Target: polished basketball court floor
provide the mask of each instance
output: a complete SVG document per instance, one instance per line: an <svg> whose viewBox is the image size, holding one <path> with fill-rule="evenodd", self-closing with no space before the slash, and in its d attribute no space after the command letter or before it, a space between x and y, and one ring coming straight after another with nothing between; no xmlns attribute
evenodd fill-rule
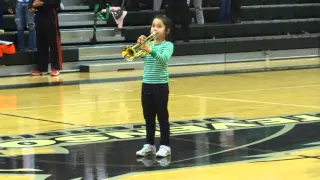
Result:
<svg viewBox="0 0 320 180"><path fill-rule="evenodd" d="M116 75L124 78L141 73L141 71L105 73L77 73L63 74L59 77L49 77L51 76L2 78L0 84L0 121L1 125L0 154L0 179L72 180L135 179L213 179L278 180L282 179L305 180L320 180L320 69L295 70L215 75L180 77L170 79L170 97L169 106L172 138L171 143L173 154L170 158L158 159L153 157L137 158L134 153L143 145L145 132L140 101L141 80L119 81L109 79ZM210 71L210 66L187 67L170 68L171 73L186 71L193 71L198 68L204 68Z"/></svg>

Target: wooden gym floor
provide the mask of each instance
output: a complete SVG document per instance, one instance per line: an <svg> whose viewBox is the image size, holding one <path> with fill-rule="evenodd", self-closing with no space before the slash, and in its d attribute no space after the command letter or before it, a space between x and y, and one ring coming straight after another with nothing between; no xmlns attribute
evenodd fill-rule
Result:
<svg viewBox="0 0 320 180"><path fill-rule="evenodd" d="M295 70L249 73L171 78L169 109L172 126L172 157L160 160L152 157L137 159L134 152L144 144L144 133L142 111L140 103L141 80L121 82L108 82L103 79L118 76L126 77L139 74L141 71L109 73L75 73L63 74L59 77L46 76L2 78L0 84L0 120L1 126L0 153L0 179L34 179L38 180L51 179L57 180L116 179L237 179L254 180L258 178L262 180L266 179L320 180L320 69ZM193 70L199 68L210 70L210 66L186 67L170 68L171 73Z"/></svg>

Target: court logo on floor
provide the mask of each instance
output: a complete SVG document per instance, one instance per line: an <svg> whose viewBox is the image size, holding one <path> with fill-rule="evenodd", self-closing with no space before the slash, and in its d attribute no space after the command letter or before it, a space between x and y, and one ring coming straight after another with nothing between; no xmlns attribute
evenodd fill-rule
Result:
<svg viewBox="0 0 320 180"><path fill-rule="evenodd" d="M110 126L106 126L87 128L47 132L35 134L27 134L11 136L4 136L0 137L0 157L8 157L32 154L69 154L69 150L65 147L79 145L88 145L94 143L103 143L117 141L127 141L137 139L143 139L145 136L145 126L142 124L131 124L133 125ZM191 134L204 133L220 131L227 131L241 129L257 128L269 126L276 126L288 124L311 123L320 122L320 114L301 114L299 115L295 115L265 118L240 120L228 118L209 118L196 120L176 121L171 123L171 136L175 136ZM157 127L156 136L160 135L159 127L158 129Z"/></svg>

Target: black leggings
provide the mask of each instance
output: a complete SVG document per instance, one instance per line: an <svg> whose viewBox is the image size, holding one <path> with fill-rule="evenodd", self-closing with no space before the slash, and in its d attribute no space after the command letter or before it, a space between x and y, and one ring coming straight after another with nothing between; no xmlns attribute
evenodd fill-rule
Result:
<svg viewBox="0 0 320 180"><path fill-rule="evenodd" d="M144 118L146 123L146 128L147 132L146 137L146 143L149 144L154 145L155 129L155 121L156 115L160 126L161 138L160 144L163 145L169 146L170 127L169 126L169 115L167 107L168 105L169 92L169 88L168 84L148 84L142 83L142 91L141 95Z"/></svg>

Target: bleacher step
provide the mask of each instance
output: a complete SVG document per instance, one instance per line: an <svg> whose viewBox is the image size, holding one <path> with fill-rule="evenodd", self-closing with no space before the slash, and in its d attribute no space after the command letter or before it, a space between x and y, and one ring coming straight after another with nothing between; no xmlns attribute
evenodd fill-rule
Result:
<svg viewBox="0 0 320 180"><path fill-rule="evenodd" d="M65 11L63 12L68 11L85 11L89 10L89 6L81 5L67 5L69 6L64 6L64 9L61 11Z"/></svg>
<svg viewBox="0 0 320 180"><path fill-rule="evenodd" d="M61 30L62 43L64 44L69 43L89 43L93 35L93 28L89 28L87 29L77 29ZM113 28L98 28L96 32L96 36L100 42L104 42L123 41L125 37L121 37L121 32Z"/></svg>
<svg viewBox="0 0 320 180"><path fill-rule="evenodd" d="M80 47L79 50L79 61L91 61L100 60L113 59L117 59L121 58L121 52L123 48L127 46L126 44L121 44L119 45L101 45L84 47Z"/></svg>
<svg viewBox="0 0 320 180"><path fill-rule="evenodd" d="M143 69L143 61L142 59L138 59L133 61L127 61L123 59L118 59L120 60L111 60L99 61L88 63L90 62L84 62L80 64L80 71L83 72L103 72L109 71L130 70L136 70ZM179 66L194 65L209 64L216 63L220 63L224 61L223 55L217 54L219 55L208 55L186 56L176 56L172 57L168 64L170 66Z"/></svg>
<svg viewBox="0 0 320 180"><path fill-rule="evenodd" d="M298 49L284 50L280 50L265 52L258 51L256 52L229 53L221 54L194 55L192 56L173 56L168 63L169 67L176 66L201 65L205 64L224 63L246 62L261 61L265 61L267 67L270 60L286 59L309 58L315 57L319 57L318 48L312 49ZM109 71L130 70L139 70L143 69L143 60L139 59L129 62L121 58L117 60L89 61L79 63L80 71L83 72L105 72Z"/></svg>

